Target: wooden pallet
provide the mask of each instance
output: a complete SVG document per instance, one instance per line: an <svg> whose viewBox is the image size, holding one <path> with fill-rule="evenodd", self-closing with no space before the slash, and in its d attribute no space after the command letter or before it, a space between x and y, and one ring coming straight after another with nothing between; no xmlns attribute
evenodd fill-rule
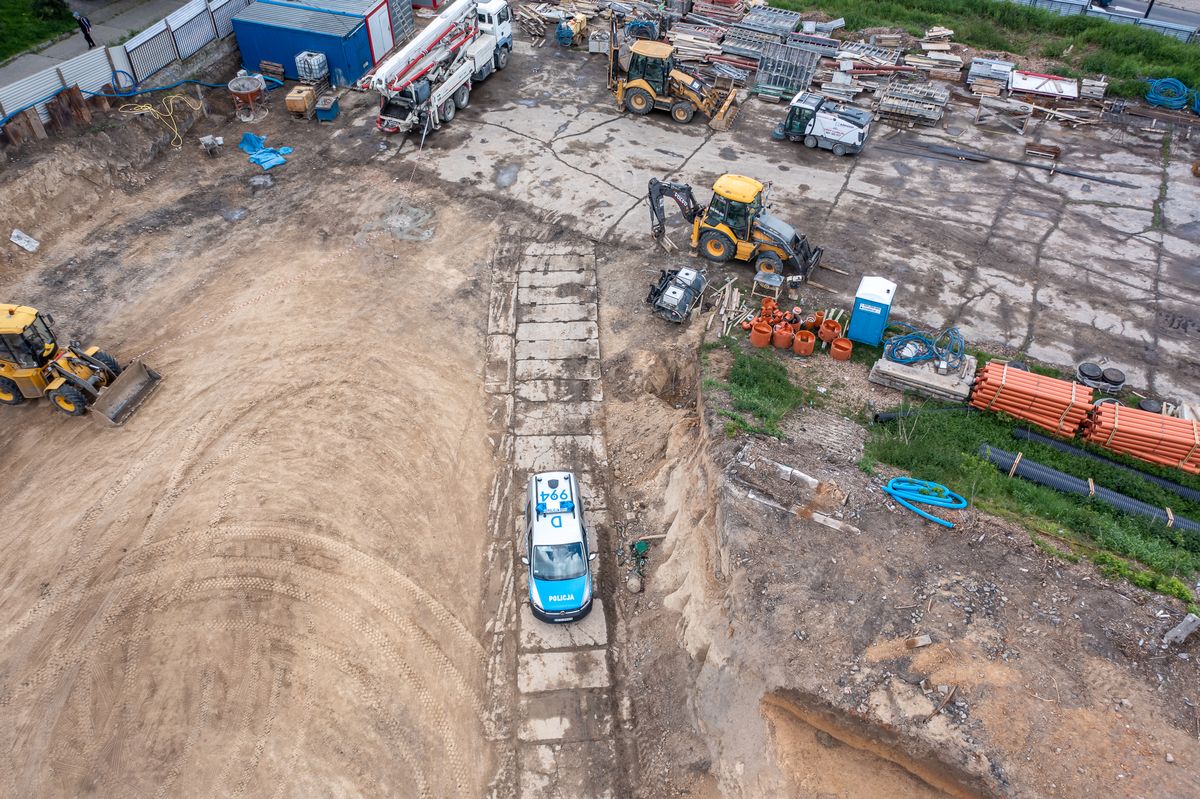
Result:
<svg viewBox="0 0 1200 799"><path fill-rule="evenodd" d="M282 64L264 60L259 63L259 71L262 75L275 78L281 81L284 80L284 68Z"/></svg>

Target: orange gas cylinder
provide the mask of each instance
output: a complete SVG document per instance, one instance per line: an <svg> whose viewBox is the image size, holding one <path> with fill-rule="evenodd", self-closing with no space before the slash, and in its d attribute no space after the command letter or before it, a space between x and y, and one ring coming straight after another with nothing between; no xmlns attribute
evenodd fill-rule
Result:
<svg viewBox="0 0 1200 799"><path fill-rule="evenodd" d="M822 320L818 333L818 337L823 341L827 343L841 336L841 326L837 321L830 319Z"/></svg>
<svg viewBox="0 0 1200 799"><path fill-rule="evenodd" d="M790 324L785 323L775 326L773 337L773 344L776 348L783 349L789 349L792 345L794 337L794 329Z"/></svg>
<svg viewBox="0 0 1200 799"><path fill-rule="evenodd" d="M752 346L759 348L767 347L771 342L773 330L770 325L760 321L753 325L750 334L750 342Z"/></svg>
<svg viewBox="0 0 1200 799"><path fill-rule="evenodd" d="M823 311L819 311L815 313L813 330L818 332L824 320L824 316L825 316Z"/></svg>
<svg viewBox="0 0 1200 799"><path fill-rule="evenodd" d="M811 331L815 330L817 326L815 314L810 313L805 318L802 326L804 330Z"/></svg>
<svg viewBox="0 0 1200 799"><path fill-rule="evenodd" d="M853 345L850 339L839 337L832 340L831 348L831 354L834 360L845 361L850 360Z"/></svg>
<svg viewBox="0 0 1200 799"><path fill-rule="evenodd" d="M799 330L795 335L793 345L793 351L796 355L803 356L809 356L814 352L816 337L811 331L805 330Z"/></svg>

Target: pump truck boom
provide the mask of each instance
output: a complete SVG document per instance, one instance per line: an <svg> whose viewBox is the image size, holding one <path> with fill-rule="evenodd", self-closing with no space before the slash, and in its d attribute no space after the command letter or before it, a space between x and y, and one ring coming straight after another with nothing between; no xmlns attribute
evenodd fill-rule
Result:
<svg viewBox="0 0 1200 799"><path fill-rule="evenodd" d="M380 109L376 128L386 133L408 133L419 130L423 139L431 131L452 120L458 110L467 106L473 85L506 66L512 50L512 16L507 0L455 0L403 47L384 61L363 80L364 85L380 93Z"/></svg>
<svg viewBox="0 0 1200 799"><path fill-rule="evenodd" d="M769 212L766 200L767 185L742 175L727 174L720 177L713 186L713 196L708 206L699 205L689 184L664 182L651 178L648 187L652 234L657 243L669 252L675 246L665 235L665 215L663 197L669 197L677 203L684 218L692 226L690 242L706 260L721 263L734 259L753 263L757 271L781 273L791 282L801 283L820 262L824 249L812 245L790 225Z"/></svg>

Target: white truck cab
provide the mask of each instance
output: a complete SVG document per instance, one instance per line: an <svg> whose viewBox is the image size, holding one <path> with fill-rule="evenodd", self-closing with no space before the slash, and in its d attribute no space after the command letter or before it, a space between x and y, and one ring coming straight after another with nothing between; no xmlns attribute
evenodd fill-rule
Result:
<svg viewBox="0 0 1200 799"><path fill-rule="evenodd" d="M529 567L529 599L533 615L544 622L563 623L582 619L590 612L593 602L593 588L590 563L596 558L596 553L589 550L582 505L575 476L569 471L535 473L529 479L524 508L524 531L526 555L520 560Z"/></svg>
<svg viewBox="0 0 1200 799"><path fill-rule="evenodd" d="M802 141L807 147L829 149L837 156L860 153L869 135L873 115L869 111L836 103L816 93L801 92L794 97L789 106L788 115L772 133L772 137L777 140Z"/></svg>
<svg viewBox="0 0 1200 799"><path fill-rule="evenodd" d="M377 128L386 133L407 133L419 130L423 136L453 119L457 111L467 106L474 83L483 80L507 65L512 51L512 14L507 0L455 0L401 49L386 59L368 79L368 85L381 95Z"/></svg>

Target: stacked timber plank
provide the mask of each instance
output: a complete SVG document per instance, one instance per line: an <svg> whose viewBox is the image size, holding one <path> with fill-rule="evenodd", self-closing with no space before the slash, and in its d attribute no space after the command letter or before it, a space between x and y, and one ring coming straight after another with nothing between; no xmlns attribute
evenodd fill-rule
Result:
<svg viewBox="0 0 1200 799"><path fill-rule="evenodd" d="M949 43L954 35L954 30L943 27L937 26L927 30L921 41L924 43Z"/></svg>
<svg viewBox="0 0 1200 799"><path fill-rule="evenodd" d="M902 36L899 34L884 34L873 34L870 38L871 43L880 47L891 49L900 49L902 42Z"/></svg>
<svg viewBox="0 0 1200 799"><path fill-rule="evenodd" d="M1150 463L1179 468L1192 474L1200 474L1200 422L1171 417L1113 403L1103 403L1095 407L1090 421L1085 425L1084 436L1086 440L1113 451L1120 452Z"/></svg>
<svg viewBox="0 0 1200 799"><path fill-rule="evenodd" d="M1081 79L1079 93L1081 98L1095 100L1103 100L1106 95L1108 84L1107 78L1102 76L1100 79L1093 79L1085 78Z"/></svg>
<svg viewBox="0 0 1200 799"><path fill-rule="evenodd" d="M720 41L724 34L724 29L717 27L697 26L686 23L676 23L667 34L667 39L674 45L676 58L683 61L706 61L708 57L722 53Z"/></svg>
<svg viewBox="0 0 1200 799"><path fill-rule="evenodd" d="M941 85L929 83L893 83L888 85L880 95L878 110L881 117L903 123L930 126L936 125L943 117L946 104L949 100L949 90Z"/></svg>
<svg viewBox="0 0 1200 799"><path fill-rule="evenodd" d="M741 0L734 2L726 2L722 0L696 0L692 7L692 14L716 22L732 24L740 21L745 17L747 10L747 4Z"/></svg>
<svg viewBox="0 0 1200 799"><path fill-rule="evenodd" d="M975 357L969 355L964 358L963 365L959 370L945 375L937 374L932 361L910 364L901 364L882 358L875 363L869 374L869 382L909 393L913 393L948 402L962 402L967 401L976 372L977 364Z"/></svg>
<svg viewBox="0 0 1200 799"><path fill-rule="evenodd" d="M997 97L1002 95L1007 89L1010 74L1016 65L1011 62L982 58L974 58L971 62L968 71L966 82L974 94L981 96Z"/></svg>
<svg viewBox="0 0 1200 799"><path fill-rule="evenodd" d="M1092 389L1083 385L1021 370L994 361L988 363L979 374L971 395L970 404L978 409L1001 412L1036 425L1057 434L1073 437L1092 408Z"/></svg>

